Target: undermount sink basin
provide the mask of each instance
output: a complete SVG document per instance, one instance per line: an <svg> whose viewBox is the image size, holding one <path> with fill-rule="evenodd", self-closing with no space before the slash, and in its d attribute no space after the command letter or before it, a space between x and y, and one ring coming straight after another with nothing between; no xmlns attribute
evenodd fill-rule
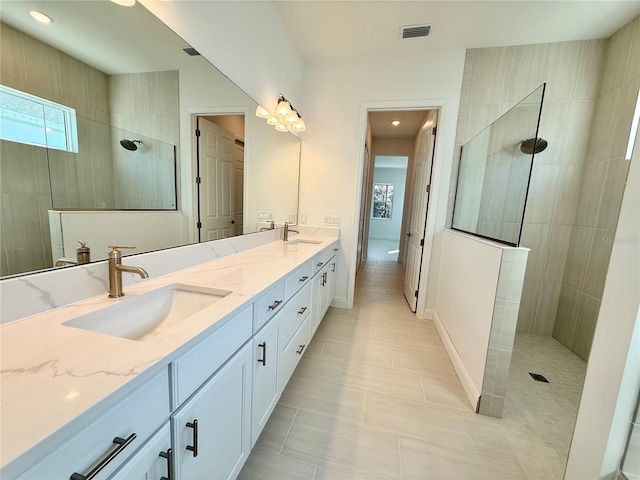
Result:
<svg viewBox="0 0 640 480"><path fill-rule="evenodd" d="M176 283L133 297L124 299L112 305L90 313L65 321L63 325L134 340L146 340L178 324L233 292L225 290Z"/></svg>
<svg viewBox="0 0 640 480"><path fill-rule="evenodd" d="M294 245L305 244L316 245L322 243L322 240L300 239L289 240L288 243L290 245Z"/></svg>

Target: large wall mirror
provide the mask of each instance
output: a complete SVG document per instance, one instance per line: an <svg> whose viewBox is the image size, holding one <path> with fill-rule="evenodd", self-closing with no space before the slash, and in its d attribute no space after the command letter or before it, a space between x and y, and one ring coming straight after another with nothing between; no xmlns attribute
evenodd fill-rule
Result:
<svg viewBox="0 0 640 480"><path fill-rule="evenodd" d="M0 37L1 164L0 273L2 277L73 264L81 240L91 249L91 261L106 259L107 244L136 244L135 253L260 231L272 221L278 225L297 220L300 141L294 134L278 132L255 115L256 103L143 6L123 7L109 1L6 1L2 1ZM39 10L53 20L48 24L37 23L28 11Z"/></svg>

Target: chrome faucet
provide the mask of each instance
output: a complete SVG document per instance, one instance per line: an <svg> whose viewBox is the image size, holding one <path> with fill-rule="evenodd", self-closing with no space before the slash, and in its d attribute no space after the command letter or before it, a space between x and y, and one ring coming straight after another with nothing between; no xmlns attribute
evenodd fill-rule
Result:
<svg viewBox="0 0 640 480"><path fill-rule="evenodd" d="M135 248L135 246L116 245L110 245L107 247L112 249L108 255L109 279L109 298L118 298L124 296L122 285L122 271L139 274L141 278L148 278L148 273L143 268L124 265L122 265L122 254L118 249L128 248L127 249Z"/></svg>
<svg viewBox="0 0 640 480"><path fill-rule="evenodd" d="M288 235L290 232L299 233L299 231L297 230L291 229L289 228L289 224L290 223L286 222L284 224L284 230L283 239L285 242L288 241Z"/></svg>

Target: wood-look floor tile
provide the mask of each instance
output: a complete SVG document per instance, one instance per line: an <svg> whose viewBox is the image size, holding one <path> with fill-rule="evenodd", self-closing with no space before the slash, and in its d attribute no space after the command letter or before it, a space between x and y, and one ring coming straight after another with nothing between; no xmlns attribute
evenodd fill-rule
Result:
<svg viewBox="0 0 640 480"><path fill-rule="evenodd" d="M362 422L364 414L364 404L365 392L361 389L341 384L336 384L319 381L294 374L280 397L279 404L298 409L303 409L310 412L317 412L345 419L354 422Z"/></svg>
<svg viewBox="0 0 640 480"><path fill-rule="evenodd" d="M330 383L337 383L340 375L343 363L343 359L315 354L308 352L301 358L294 372L295 376L303 376L308 378Z"/></svg>
<svg viewBox="0 0 640 480"><path fill-rule="evenodd" d="M425 441L472 452L474 451L474 446L463 420L457 411L435 405L401 399L397 397L367 391L364 422L367 425Z"/></svg>
<svg viewBox="0 0 640 480"><path fill-rule="evenodd" d="M519 464L499 460L495 458L470 452L466 452L461 455L459 450L403 436L400 436L400 447L402 463L403 480L425 480L429 479L446 480L459 480L463 479L484 480L526 480L526 476Z"/></svg>
<svg viewBox="0 0 640 480"><path fill-rule="evenodd" d="M370 345L350 345L345 343L327 340L322 351L322 355L336 357L350 362L389 367L393 366L392 351L390 348Z"/></svg>
<svg viewBox="0 0 640 480"><path fill-rule="evenodd" d="M247 460L243 468L238 476L238 480L274 480L278 479L297 480L313 480L315 475L315 466L303 463L283 456L277 455L261 450L254 450Z"/></svg>
<svg viewBox="0 0 640 480"><path fill-rule="evenodd" d="M330 340L353 344L368 344L369 340L369 330L367 326L350 325L352 326L327 324L322 323L318 328L316 334L320 337L324 337Z"/></svg>
<svg viewBox="0 0 640 480"><path fill-rule="evenodd" d="M332 464L345 466L370 478L379 474L391 478L400 478L400 462L397 435L324 415L300 411L296 417L282 451L282 455L326 469Z"/></svg>
<svg viewBox="0 0 640 480"><path fill-rule="evenodd" d="M419 376L415 374L378 366L361 364L350 362L345 362L339 379L340 384L349 385L363 389L390 394L418 401L425 401L424 394Z"/></svg>
<svg viewBox="0 0 640 480"><path fill-rule="evenodd" d="M278 403L276 406L257 441L254 448L275 454L279 454L297 412L296 408L287 407Z"/></svg>
<svg viewBox="0 0 640 480"><path fill-rule="evenodd" d="M427 402L456 408L465 411L473 411L473 408L462 386L459 382L440 381L439 377L434 377L420 376L423 383L425 397Z"/></svg>

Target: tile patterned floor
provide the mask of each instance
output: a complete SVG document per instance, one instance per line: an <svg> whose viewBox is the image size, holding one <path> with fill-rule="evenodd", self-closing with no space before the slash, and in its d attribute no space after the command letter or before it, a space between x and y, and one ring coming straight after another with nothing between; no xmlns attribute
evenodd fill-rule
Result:
<svg viewBox="0 0 640 480"><path fill-rule="evenodd" d="M418 319L410 311L402 295L403 270L397 263L369 260L358 273L354 308L350 310L330 308L282 396L240 475L239 479L280 480L346 480L509 479L548 480L562 477L564 465L559 451L566 448L571 414L566 413L579 396L567 401L552 397L558 412L566 417L554 419L557 429L544 429L529 417L542 401L525 393L526 381L519 374L529 367L516 358L514 370L518 376L513 385L514 399L507 402L505 419L500 420L477 415L473 412L432 322ZM547 390L555 391L558 378L547 365L535 366L551 380ZM517 350L538 349L535 337L529 343L519 338Z"/></svg>

